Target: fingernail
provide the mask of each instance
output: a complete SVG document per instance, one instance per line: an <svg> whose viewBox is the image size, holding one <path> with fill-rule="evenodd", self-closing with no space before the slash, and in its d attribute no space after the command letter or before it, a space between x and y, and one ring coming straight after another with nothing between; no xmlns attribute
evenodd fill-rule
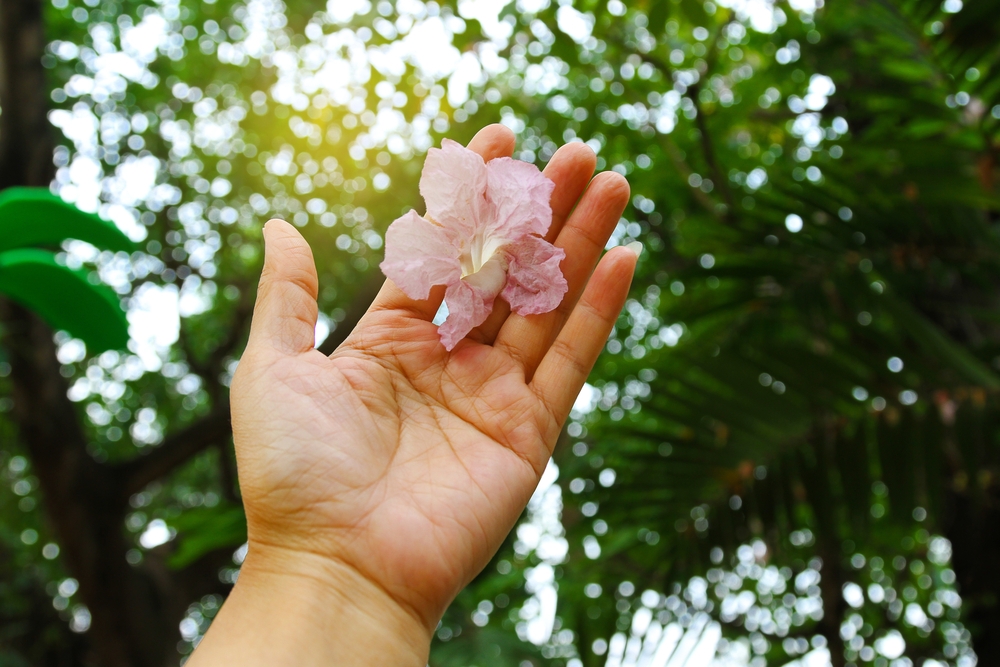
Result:
<svg viewBox="0 0 1000 667"><path fill-rule="evenodd" d="M643 250L643 246L641 242L637 241L634 241L624 246L628 249L634 253L638 257L640 256Z"/></svg>

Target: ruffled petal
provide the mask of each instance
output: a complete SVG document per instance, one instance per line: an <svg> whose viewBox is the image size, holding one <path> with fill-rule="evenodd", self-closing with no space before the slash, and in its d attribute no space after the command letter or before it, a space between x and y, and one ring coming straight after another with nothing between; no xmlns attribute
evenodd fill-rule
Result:
<svg viewBox="0 0 1000 667"><path fill-rule="evenodd" d="M507 258L502 255L496 255L479 271L448 287L445 298L449 314L446 320L439 328L439 335L444 345L449 351L475 327L483 323L492 310L496 296L504 289L507 279Z"/></svg>
<svg viewBox="0 0 1000 667"><path fill-rule="evenodd" d="M508 261L508 274L507 283L501 295L518 315L529 315L545 313L553 310L559 305L568 289L567 282L560 268L560 263L565 256L565 251L536 236L527 236L503 249Z"/></svg>
<svg viewBox="0 0 1000 667"><path fill-rule="evenodd" d="M427 216L446 228L457 238L470 238L490 221L490 207L485 197L487 185L487 168L481 156L453 141L444 139L441 149L431 148L425 161L418 187L427 207Z"/></svg>
<svg viewBox="0 0 1000 667"><path fill-rule="evenodd" d="M529 234L545 235L551 224L552 214L550 204L551 195L555 186L554 182L544 176L535 165L509 158L497 158L486 164L488 178L487 197L493 203L495 221L490 227L489 236L496 235L513 242Z"/></svg>
<svg viewBox="0 0 1000 667"><path fill-rule="evenodd" d="M411 210L392 223L386 231L385 244L385 258L380 267L384 274L390 279L410 298L420 300L427 298L432 287L436 285L449 285L461 280L461 268L458 249L445 229L426 220Z"/></svg>

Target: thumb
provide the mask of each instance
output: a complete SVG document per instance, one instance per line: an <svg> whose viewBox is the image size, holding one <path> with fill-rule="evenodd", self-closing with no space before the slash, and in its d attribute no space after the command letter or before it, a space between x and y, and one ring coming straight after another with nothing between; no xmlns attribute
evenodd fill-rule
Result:
<svg viewBox="0 0 1000 667"><path fill-rule="evenodd" d="M308 244L295 228L285 221L274 219L266 223L263 231L265 255L250 332L248 347L269 348L284 354L297 354L310 350L314 347L317 312L318 279L312 252Z"/></svg>

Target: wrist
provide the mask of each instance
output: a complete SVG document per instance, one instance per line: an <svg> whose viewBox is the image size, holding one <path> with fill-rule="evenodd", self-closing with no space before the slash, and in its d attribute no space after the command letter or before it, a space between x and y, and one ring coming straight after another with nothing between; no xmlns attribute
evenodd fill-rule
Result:
<svg viewBox="0 0 1000 667"><path fill-rule="evenodd" d="M299 666L336 664L345 667L380 664L402 667L424 667L427 663L431 632L418 616L353 567L335 559L280 547L252 544L236 585L205 638L192 658L190 666L227 664L254 665L292 665ZM215 646L225 647L226 654L216 652Z"/></svg>

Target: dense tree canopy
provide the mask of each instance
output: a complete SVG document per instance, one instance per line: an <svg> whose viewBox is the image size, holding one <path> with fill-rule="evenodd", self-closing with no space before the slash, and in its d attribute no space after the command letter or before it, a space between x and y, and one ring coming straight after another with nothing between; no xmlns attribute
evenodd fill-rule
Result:
<svg viewBox="0 0 1000 667"><path fill-rule="evenodd" d="M62 198L112 221L138 245L130 255L67 239L57 257L116 290L132 324L129 348L96 355L11 301L2 305L0 491L0 664L174 665L196 645L238 573L246 532L233 465L227 387L244 343L261 263L261 223L278 216L299 225L318 258L321 320L316 343L331 351L355 322L378 284L383 231L394 218L419 204L416 187L424 151L445 137L466 141L484 123L502 121L518 133L518 159L544 164L562 142L583 140L597 151L599 168L623 172L632 184L632 201L609 245L640 241L646 246L631 297L524 518L487 570L459 597L438 628L431 665L681 665L719 664L966 665L1000 662L998 451L1000 336L996 316L1000 263L996 161L1000 143L1000 8L984 0L858 0L824 8L821 0L423 2L419 0L236 1L0 0L4 70L0 84L0 187L50 185Z"/></svg>

